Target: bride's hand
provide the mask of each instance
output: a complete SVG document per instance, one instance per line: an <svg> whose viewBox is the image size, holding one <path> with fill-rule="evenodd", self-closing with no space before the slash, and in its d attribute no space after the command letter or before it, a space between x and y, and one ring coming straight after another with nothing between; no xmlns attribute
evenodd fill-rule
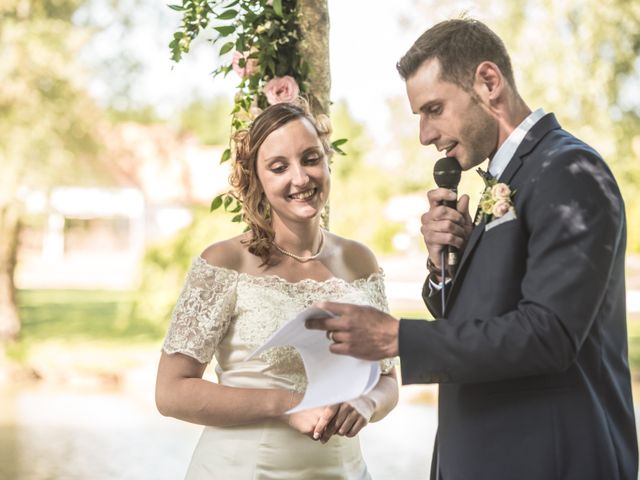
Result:
<svg viewBox="0 0 640 480"><path fill-rule="evenodd" d="M321 407L309 409L287 415L286 420L291 427L303 434L315 440L321 437L324 428L334 416L338 409L338 405Z"/></svg>
<svg viewBox="0 0 640 480"><path fill-rule="evenodd" d="M351 403L344 402L333 407L338 407L336 412L327 424L322 426L323 432L320 438L322 443L326 443L332 435L337 434L342 436L353 437L368 424L370 417L363 416ZM360 402L367 400L371 401L363 397L356 399ZM370 411L373 412L373 406Z"/></svg>

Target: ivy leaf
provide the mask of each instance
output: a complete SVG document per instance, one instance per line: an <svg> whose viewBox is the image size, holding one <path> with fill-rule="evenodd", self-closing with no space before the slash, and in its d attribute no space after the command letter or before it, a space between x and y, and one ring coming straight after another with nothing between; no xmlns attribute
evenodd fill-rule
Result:
<svg viewBox="0 0 640 480"><path fill-rule="evenodd" d="M181 5L176 5L168 4L167 6L172 9L180 12L185 11L185 7Z"/></svg>
<svg viewBox="0 0 640 480"><path fill-rule="evenodd" d="M233 197L229 195L226 195L224 201L224 208L227 212L230 205L233 200Z"/></svg>
<svg viewBox="0 0 640 480"><path fill-rule="evenodd" d="M238 223L242 221L242 214L238 214L234 216L231 221L235 223Z"/></svg>
<svg viewBox="0 0 640 480"><path fill-rule="evenodd" d="M220 20L230 20L236 18L238 14L238 10L229 9L220 14L217 18Z"/></svg>
<svg viewBox="0 0 640 480"><path fill-rule="evenodd" d="M347 154L339 147L344 144L349 140L345 138L343 138L335 141L330 144L332 148L337 154L345 156Z"/></svg>
<svg viewBox="0 0 640 480"><path fill-rule="evenodd" d="M219 54L221 56L227 53L231 50L232 50L235 44L234 42L226 42L221 48Z"/></svg>
<svg viewBox="0 0 640 480"><path fill-rule="evenodd" d="M282 0L274 0L272 5L273 5L274 12L280 17L283 17L282 4Z"/></svg>
<svg viewBox="0 0 640 480"><path fill-rule="evenodd" d="M222 204L222 200L223 194L219 194L221 195L216 196L213 200L210 207L210 211L213 211L220 207Z"/></svg>
<svg viewBox="0 0 640 480"><path fill-rule="evenodd" d="M235 26L220 26L218 27L214 27L215 30L219 32L222 37L227 36L231 34L235 31Z"/></svg>
<svg viewBox="0 0 640 480"><path fill-rule="evenodd" d="M241 211L242 207L241 203L237 201L235 207L231 210L229 211L232 213L237 213Z"/></svg>
<svg viewBox="0 0 640 480"><path fill-rule="evenodd" d="M221 164L227 161L231 158L231 152L229 148L226 148L221 157L220 164Z"/></svg>
<svg viewBox="0 0 640 480"><path fill-rule="evenodd" d="M245 51L245 38L243 34L239 35L236 41L236 50L243 52Z"/></svg>

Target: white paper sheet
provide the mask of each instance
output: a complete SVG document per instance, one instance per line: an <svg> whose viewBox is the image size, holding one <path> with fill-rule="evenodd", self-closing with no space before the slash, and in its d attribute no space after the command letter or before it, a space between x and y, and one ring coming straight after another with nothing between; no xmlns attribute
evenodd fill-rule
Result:
<svg viewBox="0 0 640 480"><path fill-rule="evenodd" d="M308 385L302 402L286 413L292 413L316 407L330 405L351 400L369 392L376 384L380 375L380 367L379 362L362 360L346 355L333 354L329 349L330 341L326 336L325 331L317 330L310 330L305 327L305 322L307 318L329 317L333 314L317 308L309 308L290 320L277 331L260 347L246 358L248 360L273 347L290 345L296 348L301 356L306 370Z"/></svg>

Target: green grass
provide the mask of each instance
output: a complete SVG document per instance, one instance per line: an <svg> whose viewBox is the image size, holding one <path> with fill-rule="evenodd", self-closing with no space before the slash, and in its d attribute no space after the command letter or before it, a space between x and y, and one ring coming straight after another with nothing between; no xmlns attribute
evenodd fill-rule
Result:
<svg viewBox="0 0 640 480"><path fill-rule="evenodd" d="M640 373L640 314L636 313L637 314L629 314L627 323L628 329L629 353L629 361L631 370L636 373Z"/></svg>
<svg viewBox="0 0 640 480"><path fill-rule="evenodd" d="M135 293L126 291L46 290L23 290L18 292L18 301L22 324L21 341L29 344L43 341L54 340L74 341L95 340L120 342L125 341L146 341L157 340L164 333L164 329L152 324L132 321L130 314Z"/></svg>

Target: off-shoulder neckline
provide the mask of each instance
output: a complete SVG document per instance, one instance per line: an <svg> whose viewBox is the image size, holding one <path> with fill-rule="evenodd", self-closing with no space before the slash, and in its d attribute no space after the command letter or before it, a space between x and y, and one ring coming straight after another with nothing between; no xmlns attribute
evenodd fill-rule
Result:
<svg viewBox="0 0 640 480"><path fill-rule="evenodd" d="M228 273L237 275L239 279L242 277L259 281L264 280L271 280L283 284L295 286L307 284L318 285L323 285L331 283L339 283L349 285L365 284L380 279L384 279L384 272L381 267L378 271L370 274L366 277L359 278L352 280L347 280L340 277L331 277L325 280L317 280L308 278L293 282L286 279L278 275L273 274L263 275L257 275L239 271L232 269L215 265L208 263L205 259L200 256L195 256L194 261L205 267L215 270L220 270Z"/></svg>

